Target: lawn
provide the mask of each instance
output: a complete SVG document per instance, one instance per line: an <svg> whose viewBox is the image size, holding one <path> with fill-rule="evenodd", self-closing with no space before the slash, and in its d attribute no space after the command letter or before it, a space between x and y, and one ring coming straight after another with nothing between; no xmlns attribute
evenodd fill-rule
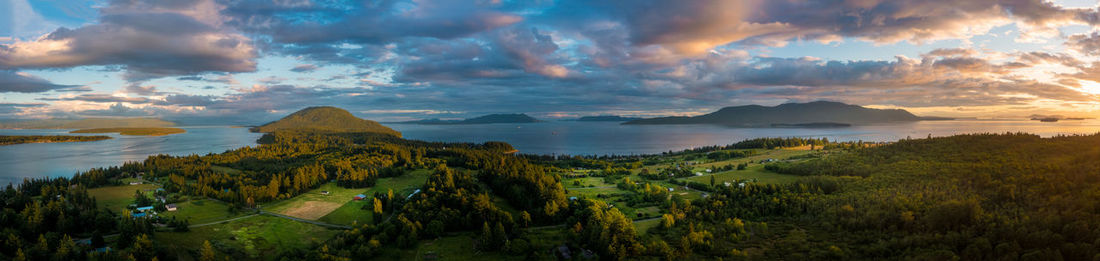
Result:
<svg viewBox="0 0 1100 261"><path fill-rule="evenodd" d="M272 259L280 253L291 250L310 250L316 245L329 239L337 234L340 230L332 230L313 225L281 218L263 215L259 215L226 223L194 228L189 232L159 232L155 234L156 241L167 251L181 260L195 260L204 241L209 240L222 256L228 256L230 260L265 260Z"/></svg>
<svg viewBox="0 0 1100 261"><path fill-rule="evenodd" d="M778 184L791 183L800 179L800 176L779 174L765 170L764 165L758 164L753 164L744 170L737 170L727 171L719 173L686 178L688 180L708 184L712 175L715 179L716 185L721 185L725 182L734 183L739 180L747 180L756 179L756 183L767 184Z"/></svg>
<svg viewBox="0 0 1100 261"><path fill-rule="evenodd" d="M646 234L647 233L649 229L656 227L660 224L660 219L652 219L650 220L638 221L633 223L635 227L636 231L637 234L642 235Z"/></svg>
<svg viewBox="0 0 1100 261"><path fill-rule="evenodd" d="M604 177L586 177L584 178L563 178L562 183L567 189L570 188L596 187L615 186L615 184L610 184L604 183ZM576 185L579 183L581 185Z"/></svg>
<svg viewBox="0 0 1100 261"><path fill-rule="evenodd" d="M235 217L242 215L240 214L230 214L228 206L224 203L219 201L206 199L200 199L196 200L192 200L176 204L179 210L171 212L162 212L158 214L164 217L174 217L187 219L191 225L207 223L229 219Z"/></svg>
<svg viewBox="0 0 1100 261"><path fill-rule="evenodd" d="M357 189L363 194L369 196L376 192L385 193L390 189L394 190L395 195L407 196L425 183L431 172L430 170L416 170L398 177L386 178L379 179L375 186L365 189ZM371 222L372 217L371 210L367 210L361 209L369 203L366 201L354 201L349 197L342 205L319 218L318 220L326 223L348 225L359 223Z"/></svg>
<svg viewBox="0 0 1100 261"><path fill-rule="evenodd" d="M366 190L361 188L353 189L339 187L335 182L329 182L315 189L286 200L280 201L262 206L266 211L307 219L315 220L338 208L345 203L351 201L354 196L363 192ZM323 195L321 191L328 191L330 195Z"/></svg>
<svg viewBox="0 0 1100 261"><path fill-rule="evenodd" d="M128 205L132 204L134 199L135 191L140 190L144 192L153 190L157 188L157 186L152 184L141 184L139 185L127 185L104 187L96 188L87 190L89 195L96 198L98 205L102 207L118 213L125 210Z"/></svg>

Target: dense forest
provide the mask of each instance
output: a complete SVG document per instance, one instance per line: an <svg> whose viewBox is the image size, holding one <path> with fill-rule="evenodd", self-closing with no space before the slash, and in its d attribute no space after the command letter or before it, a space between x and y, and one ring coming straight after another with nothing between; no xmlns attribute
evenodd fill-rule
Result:
<svg viewBox="0 0 1100 261"><path fill-rule="evenodd" d="M177 259L150 242L158 227L187 229L185 221L137 218L101 208L86 191L90 188L118 185L121 178L137 175L162 185L164 192L214 198L245 212L262 203L292 198L331 181L348 188L376 187L378 179L406 175L415 169L431 171L426 181L412 194L376 193L365 198L372 222L354 225L310 251L288 251L270 259L353 260L394 258L385 249L414 249L420 242L462 232L478 235L471 246L486 253L500 253L520 259L552 260L563 256L553 253L535 231L558 230L565 236L552 244L577 251L572 258L611 260L634 259L670 260L677 259L884 260L1092 260L1100 257L1100 166L1100 135L1044 138L1028 134L989 134L903 140L889 144L836 143L823 140L792 138L754 139L735 144L655 155L624 157L594 157L513 155L511 145L492 141L483 144L423 142L374 133L278 131L264 135L261 145L201 156L154 156L117 167L92 169L69 178L29 180L1 191L0 255L15 260L50 260ZM672 167L649 173L647 162L675 162L690 158L700 160L734 160L755 155L769 149L809 145L830 151L806 159L768 162L763 168L771 172L803 177L792 183L725 185L681 180ZM568 197L560 170L584 166L594 176L615 182L617 188L633 194L625 203L632 207L657 207L659 226L643 232L612 202L596 197ZM663 184L675 184L706 192L707 196L691 200L675 195ZM722 167L727 171L743 171L742 165ZM136 200L151 201L139 193Z"/></svg>
<svg viewBox="0 0 1100 261"><path fill-rule="evenodd" d="M33 136L16 136L0 135L0 145L8 145L30 143L45 143L68 142L79 142L96 141L110 139L110 136L85 136L63 135Z"/></svg>

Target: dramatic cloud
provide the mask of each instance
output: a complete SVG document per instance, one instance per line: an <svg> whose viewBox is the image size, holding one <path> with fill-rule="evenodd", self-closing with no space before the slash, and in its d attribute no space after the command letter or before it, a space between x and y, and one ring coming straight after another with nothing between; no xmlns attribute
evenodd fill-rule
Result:
<svg viewBox="0 0 1100 261"><path fill-rule="evenodd" d="M47 80L26 73L10 71L0 70L0 92L8 92L31 93L43 92L78 87L73 85L66 85L54 84Z"/></svg>
<svg viewBox="0 0 1100 261"><path fill-rule="evenodd" d="M73 29L59 28L36 39L0 35L0 62L0 92L50 92L57 97L20 97L18 102L43 101L83 115L211 116L255 120L313 105L336 105L376 117L410 118L435 116L458 117L517 111L549 116L603 112L636 115L693 114L724 106L754 103L766 104L827 99L867 105L918 107L1009 106L1021 110L1042 103L1100 107L1100 62L1100 17L1095 9L1070 9L1042 0L820 0L798 1L739 0L670 1L666 0L546 1L351 0L325 1L196 0L175 1L113 0L99 7L99 17ZM22 72L71 68L88 77L104 74L124 80L81 86L58 85ZM1067 25L1088 25L1086 31Z"/></svg>
<svg viewBox="0 0 1100 261"><path fill-rule="evenodd" d="M208 1L166 1L153 3L122 1L113 1L101 10L99 23L74 29L62 28L32 41L17 41L13 43L0 45L0 68L63 68L90 65L122 66L126 71L126 79L137 81L173 75L187 75L205 72L249 72L255 70L256 64L253 60L256 54L249 38L222 28L217 4Z"/></svg>

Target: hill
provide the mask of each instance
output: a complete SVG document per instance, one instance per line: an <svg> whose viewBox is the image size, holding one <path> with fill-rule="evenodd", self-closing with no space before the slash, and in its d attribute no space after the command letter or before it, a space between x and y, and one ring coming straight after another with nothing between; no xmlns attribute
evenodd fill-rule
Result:
<svg viewBox="0 0 1100 261"><path fill-rule="evenodd" d="M875 109L835 102L823 101L806 103L789 103L771 107L756 105L739 106L723 108L715 112L695 117L663 117L630 121L622 124L712 124L736 127L767 127L777 124L787 126L819 122L825 122L841 124L861 124L899 122L908 122L926 120L941 120L945 118L927 118L919 117L902 109Z"/></svg>
<svg viewBox="0 0 1100 261"><path fill-rule="evenodd" d="M628 121L641 120L642 118L625 117L614 115L606 115L604 116L586 116L578 118L576 121L595 122L623 122Z"/></svg>
<svg viewBox="0 0 1100 261"><path fill-rule="evenodd" d="M521 113L519 114L492 114L461 120L449 120L433 119L399 122L397 123L412 124L436 125L463 124L482 124L505 123L531 123L540 122L542 121Z"/></svg>
<svg viewBox="0 0 1100 261"><path fill-rule="evenodd" d="M103 128L117 128L164 127L171 127L177 125L173 122L152 118L87 118L85 119L55 119L37 120L17 121L0 123L0 128L7 129L80 129Z"/></svg>
<svg viewBox="0 0 1100 261"><path fill-rule="evenodd" d="M325 106L321 107L310 107L291 114L279 120L249 129L254 132L270 133L279 130L299 130L316 131L339 132L356 132L379 133L387 134L400 137L401 133L382 125L377 122L363 119L356 117L346 110L334 107Z"/></svg>

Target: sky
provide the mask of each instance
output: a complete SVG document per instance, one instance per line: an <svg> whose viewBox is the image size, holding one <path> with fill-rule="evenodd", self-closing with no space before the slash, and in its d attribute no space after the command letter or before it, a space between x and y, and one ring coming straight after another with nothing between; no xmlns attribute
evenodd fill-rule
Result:
<svg viewBox="0 0 1100 261"><path fill-rule="evenodd" d="M729 106L830 100L877 108L902 108L923 116L1020 118L1035 114L1092 117L1100 115L1100 16L1097 1L959 0L703 0L681 1L621 0L474 0L452 1L423 0L311 1L275 0L0 0L0 119L116 117L156 117L188 123L258 124L309 106L338 106L370 120L393 121L433 118L454 119L494 113L524 113L546 119L599 115L641 116L698 115Z"/></svg>

